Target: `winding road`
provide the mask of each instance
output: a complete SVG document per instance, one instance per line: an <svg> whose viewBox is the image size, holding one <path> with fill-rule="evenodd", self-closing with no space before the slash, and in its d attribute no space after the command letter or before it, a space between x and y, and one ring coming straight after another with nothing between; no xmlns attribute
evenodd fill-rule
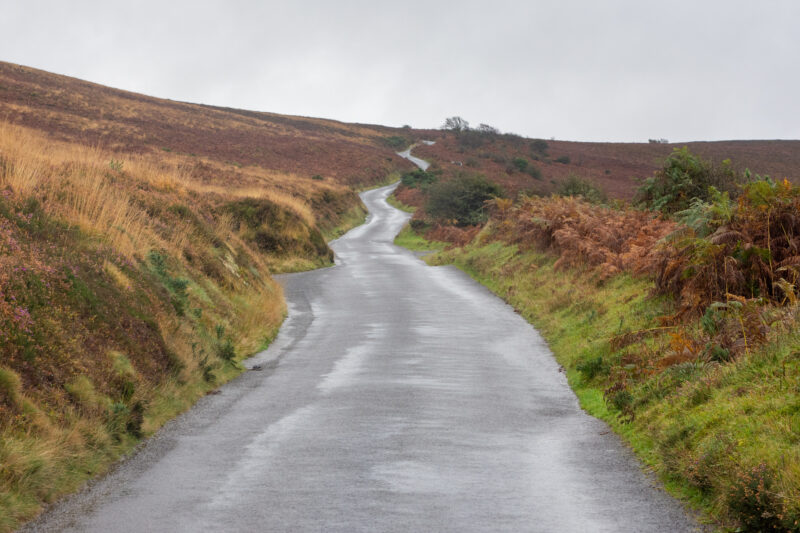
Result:
<svg viewBox="0 0 800 533"><path fill-rule="evenodd" d="M583 413L541 336L507 305L454 267L431 267L391 243L408 216L385 203L392 186L361 193L370 212L369 221L331 244L337 256L336 267L282 277L291 312L274 344L246 363L252 369L166 426L135 455L92 486L54 508L25 531L135 532L370 531L693 532L697 527L678 504L642 473L637 461L605 424Z"/></svg>

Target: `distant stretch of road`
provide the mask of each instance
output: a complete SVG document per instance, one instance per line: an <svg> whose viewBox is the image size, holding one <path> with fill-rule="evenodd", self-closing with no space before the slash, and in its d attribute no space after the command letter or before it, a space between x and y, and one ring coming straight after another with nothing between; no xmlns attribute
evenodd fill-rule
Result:
<svg viewBox="0 0 800 533"><path fill-rule="evenodd" d="M630 453L603 423L583 413L544 341L513 309L453 267L431 267L391 242L408 217L385 203L391 186L361 194L371 214L367 223L331 244L337 255L335 267L282 278L291 312L274 346L247 362L252 369L165 427L135 456L90 488L56 508L27 530L98 532L371 532L394 531L429 532L682 532L697 528L678 504L650 482Z"/></svg>

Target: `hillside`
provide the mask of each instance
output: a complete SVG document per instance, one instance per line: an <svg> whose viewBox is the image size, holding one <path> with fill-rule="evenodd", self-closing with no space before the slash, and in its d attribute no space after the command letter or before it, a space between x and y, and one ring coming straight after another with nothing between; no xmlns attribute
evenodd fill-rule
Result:
<svg viewBox="0 0 800 533"><path fill-rule="evenodd" d="M314 175L332 178L341 183L368 185L384 178L391 170L410 167L383 141L398 130L377 126L365 126L311 118L294 117L171 101L119 90L14 64L0 62L0 119L46 132L54 139L100 146L113 151L135 153L171 152L201 159L208 158L232 168L254 166L292 176L309 178ZM198 174L212 181L217 177L198 169Z"/></svg>
<svg viewBox="0 0 800 533"><path fill-rule="evenodd" d="M394 180L415 167L394 152L413 142L429 138L437 143L415 147L415 154L432 161L446 179L464 171L480 172L509 192L549 193L570 173L595 180L613 196L630 198L637 177L649 176L672 149L672 145L547 142L510 135L481 135L354 124L177 102L132 93L0 61L0 532L11 529L97 474L194 401L243 370L238 361L269 344L286 313L280 287L271 274L331 265L332 253L325 241L361 222L365 213L355 190ZM710 158L733 158L734 164L777 177L798 176L800 145L795 140L693 144L692 149Z"/></svg>
<svg viewBox="0 0 800 533"><path fill-rule="evenodd" d="M630 199L641 179L652 175L674 148L688 146L691 151L717 163L729 158L737 169L749 168L752 172L777 178L800 178L800 141L732 141L673 143L599 143L528 139L512 135L493 135L470 131L461 133L449 132L437 132L431 139L437 142L432 145L419 145L414 150L415 155L431 162L448 174L460 171L481 173L504 188L512 197L522 191L539 194L550 194L571 174L591 181L598 185L612 198ZM515 166L514 159L524 159L528 166L524 171ZM530 168L537 168L541 175L531 175Z"/></svg>
<svg viewBox="0 0 800 533"><path fill-rule="evenodd" d="M570 195L496 197L490 183L473 178L415 172L404 176L397 200L426 200L424 217L419 210L395 243L413 248L444 250L425 259L432 264L455 264L505 299L543 333L586 411L606 420L662 478L670 490L700 508L726 531L800 531L800 457L797 445L800 425L800 357L798 285L800 278L800 187L787 180L743 176L729 165L712 165L684 148L672 153L644 187L636 207L625 201L608 202L587 188Z"/></svg>
<svg viewBox="0 0 800 533"><path fill-rule="evenodd" d="M274 272L308 269L331 264L332 254L325 241L363 220L364 210L354 189L390 180L412 166L396 155L386 142L393 129L207 107L147 97L10 64L0 63L0 522L0 531L9 530L64 494L76 489L204 394L243 371L239 360L268 345L286 313L281 290L271 277Z"/></svg>

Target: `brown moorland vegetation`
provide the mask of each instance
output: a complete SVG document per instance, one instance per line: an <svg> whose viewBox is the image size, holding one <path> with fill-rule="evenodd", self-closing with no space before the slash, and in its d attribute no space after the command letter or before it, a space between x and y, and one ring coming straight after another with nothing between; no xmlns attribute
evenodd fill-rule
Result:
<svg viewBox="0 0 800 533"><path fill-rule="evenodd" d="M383 180L391 171L412 168L411 164L396 155L386 141L387 137L412 134L408 131L378 126L347 124L330 120L287 116L171 101L115 89L10 63L0 62L0 119L46 132L51 138L102 147L117 152L149 153L165 151L211 159L232 168L252 165L285 176L311 177L317 175L346 184L369 185Z"/></svg>
<svg viewBox="0 0 800 533"><path fill-rule="evenodd" d="M742 171L746 168L777 179L796 178L800 162L800 141L790 140L697 142L677 143L601 143L530 139L512 135L442 131L428 135L436 143L432 145L419 145L414 148L414 155L433 163L433 171L440 167L446 177L456 172L476 172L501 185L512 199L520 192L531 194L547 195L557 191L560 185L571 175L590 181L603 190L610 198L631 200L642 179L651 176L676 147L687 146L690 150L706 159L719 162L729 158L737 170Z"/></svg>
<svg viewBox="0 0 800 533"><path fill-rule="evenodd" d="M361 221L364 212L353 186L373 186L412 166L393 153L391 129L217 108L160 100L0 62L0 531L10 530L60 496L75 489L199 397L241 371L238 360L267 345L285 314L282 293L270 273L329 265L333 257L324 240Z"/></svg>
<svg viewBox="0 0 800 533"><path fill-rule="evenodd" d="M800 262L800 188L789 181L734 173L727 165L717 168L683 149L675 151L645 186L651 206L663 206L663 212L634 208L620 201L605 206L576 197L521 196L517 201L499 197L488 202L491 215L482 229L438 225L426 229L426 237L456 244L430 260L437 263L455 262L513 304L543 331L587 410L611 423L677 492L701 505L720 523L740 531L800 531L800 449L797 445L800 426L800 308L796 294ZM707 192L686 181L690 176L703 184L727 176L726 193L712 187ZM697 190L702 197L682 197L686 190Z"/></svg>

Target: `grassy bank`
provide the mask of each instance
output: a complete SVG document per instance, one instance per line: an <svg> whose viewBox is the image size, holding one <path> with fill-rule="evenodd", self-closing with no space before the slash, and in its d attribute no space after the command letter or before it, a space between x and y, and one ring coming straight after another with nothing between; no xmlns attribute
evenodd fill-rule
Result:
<svg viewBox="0 0 800 533"><path fill-rule="evenodd" d="M413 206L407 205L401 201L393 194L387 198L387 203L399 210L409 213L414 213L417 208Z"/></svg>
<svg viewBox="0 0 800 533"><path fill-rule="evenodd" d="M364 211L356 193L341 185L311 179L277 180L255 167L239 171L248 178L219 187L189 170L198 164L191 157L172 154L121 154L76 144L55 142L35 132L0 123L0 531L10 531L51 503L107 470L111 464L199 398L243 371L238 361L269 345L286 313L281 288L270 277L276 271L305 269L330 264L333 257L324 237L339 234L363 221Z"/></svg>
<svg viewBox="0 0 800 533"><path fill-rule="evenodd" d="M652 298L653 282L625 274L610 276L593 269L555 267L556 257L488 239L491 227L465 247L442 251L427 258L433 264L455 264L511 304L544 335L586 411L608 423L662 479L669 491L702 511L724 530L798 530L800 483L800 359L797 355L800 344L793 317L783 317L784 326L774 328L766 342L731 362L704 361L688 358L675 360L693 329L703 328L702 319L686 323L681 329L664 326L662 317L674 313L675 303L668 298ZM405 235L398 243L411 242L416 250L425 246L422 238ZM797 313L794 307L783 312Z"/></svg>

